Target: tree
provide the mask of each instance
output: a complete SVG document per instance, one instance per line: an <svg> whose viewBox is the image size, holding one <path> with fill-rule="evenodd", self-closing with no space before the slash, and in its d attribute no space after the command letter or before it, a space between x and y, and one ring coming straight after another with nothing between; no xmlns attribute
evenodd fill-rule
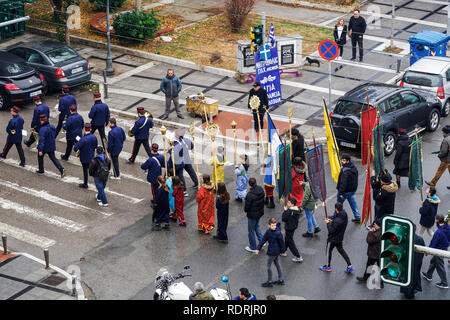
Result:
<svg viewBox="0 0 450 320"><path fill-rule="evenodd" d="M70 5L79 5L80 0L49 0L51 5L53 9L53 20L56 25L57 39L62 42L64 42L70 46L70 36L67 21L68 18L67 9Z"/></svg>
<svg viewBox="0 0 450 320"><path fill-rule="evenodd" d="M395 14L395 0L392 0L392 11L391 28L391 32L390 47L392 51L395 47L394 44L394 32Z"/></svg>
<svg viewBox="0 0 450 320"><path fill-rule="evenodd" d="M225 11L231 27L231 31L234 33L238 33L243 23L255 4L255 0L226 0L225 5Z"/></svg>

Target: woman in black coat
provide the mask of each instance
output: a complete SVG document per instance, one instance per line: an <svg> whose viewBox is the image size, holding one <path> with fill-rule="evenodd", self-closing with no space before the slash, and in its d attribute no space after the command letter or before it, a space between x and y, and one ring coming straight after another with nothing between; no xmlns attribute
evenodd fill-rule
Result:
<svg viewBox="0 0 450 320"><path fill-rule="evenodd" d="M399 135L397 141L395 158L394 159L394 168L393 172L396 176L397 184L400 188L400 177L408 177L409 171L410 146L412 139L406 134L406 130L400 127L399 131Z"/></svg>
<svg viewBox="0 0 450 320"><path fill-rule="evenodd" d="M335 60L340 60L342 59L343 51L343 47L346 42L347 31L347 27L343 18L339 18L337 25L335 25L334 33L334 37L335 41L339 48L339 57Z"/></svg>
<svg viewBox="0 0 450 320"><path fill-rule="evenodd" d="M218 188L216 200L217 215L218 223L218 228L217 235L212 237L216 239L221 242L227 243L228 241L227 233L227 229L229 214L229 204L230 196L227 191L225 183L220 182L222 183L218 183Z"/></svg>

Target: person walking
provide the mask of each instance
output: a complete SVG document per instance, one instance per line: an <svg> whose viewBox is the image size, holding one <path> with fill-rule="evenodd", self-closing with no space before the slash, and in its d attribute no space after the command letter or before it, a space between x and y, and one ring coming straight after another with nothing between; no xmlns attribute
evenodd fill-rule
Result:
<svg viewBox="0 0 450 320"><path fill-rule="evenodd" d="M141 169L146 170L147 172L147 180L151 185L151 189L153 198L151 201L152 205L155 205L156 195L156 190L158 187L158 177L162 175L162 169L165 165L164 156L158 153L159 145L154 143L151 150L151 156L146 162L141 165Z"/></svg>
<svg viewBox="0 0 450 320"><path fill-rule="evenodd" d="M406 130L401 127L398 131L398 137L396 145L396 153L394 159L394 168L393 172L396 176L397 185L398 185L399 189L401 185L400 181L400 177L409 177L409 169L410 147L412 140L407 134Z"/></svg>
<svg viewBox="0 0 450 320"><path fill-rule="evenodd" d="M169 208L169 190L163 177L159 175L157 179L158 183L158 188L156 189L155 196L156 196L155 201L154 215L153 215L155 223L151 230L154 231L161 231L164 227L164 229L169 230L170 229L169 220L170 209ZM161 224L165 224L162 227Z"/></svg>
<svg viewBox="0 0 450 320"><path fill-rule="evenodd" d="M348 35L351 39L352 49L352 61L356 61L356 46L358 43L359 51L359 61L362 62L363 60L363 36L366 30L366 22L364 18L360 16L360 11L361 10L357 9L353 11L353 15L350 19L348 29Z"/></svg>
<svg viewBox="0 0 450 320"><path fill-rule="evenodd" d="M8 134L6 143L0 156L1 158L6 159L8 153L12 146L15 145L20 159L19 166L25 167L25 158L22 146L22 135L24 120L19 114L19 108L15 106L10 109L10 113L12 117L9 121L6 130L7 134Z"/></svg>
<svg viewBox="0 0 450 320"><path fill-rule="evenodd" d="M450 227L444 220L444 215L438 213L435 218L437 229L434 234L429 246L431 248L442 250L446 251L450 244ZM430 282L432 281L432 276L435 270L436 270L441 280L436 286L443 289L447 289L450 287L448 285L446 271L443 258L434 255L430 262L430 265L427 271L422 273L423 277Z"/></svg>
<svg viewBox="0 0 450 320"><path fill-rule="evenodd" d="M292 144L292 159L293 161L296 157L300 157L304 162L306 161L304 147L305 147L304 138L302 134L300 134L299 130L298 130L294 128L292 130L291 128Z"/></svg>
<svg viewBox="0 0 450 320"><path fill-rule="evenodd" d="M175 175L179 177L183 183L184 193L186 197L189 195L186 189L186 183L184 177L184 166L185 168L183 145L179 141L175 140L174 141L168 140L172 145L168 148L167 165L169 170L173 170L173 160L175 163Z"/></svg>
<svg viewBox="0 0 450 320"><path fill-rule="evenodd" d="M202 179L203 179L203 183L196 196L196 201L198 204L198 213L197 211L198 219L198 230L208 234L213 230L214 226L215 213L214 200L214 186L209 175L207 174L203 174Z"/></svg>
<svg viewBox="0 0 450 320"><path fill-rule="evenodd" d="M312 238L313 235L321 231L316 220L314 216L314 212L316 205L314 198L313 198L309 182L303 181L302 185L304 192L303 199L299 209L305 212L307 223L307 232L301 235L307 238ZM314 234L313 233L313 226L314 228Z"/></svg>
<svg viewBox="0 0 450 320"><path fill-rule="evenodd" d="M233 300L239 300L243 301L248 300L257 300L256 296L254 294L250 293L248 289L246 288L240 288L239 291L239 296L234 297Z"/></svg>
<svg viewBox="0 0 450 320"><path fill-rule="evenodd" d="M115 118L109 118L109 124L110 130L108 134L108 146L107 151L112 162L113 166L113 174L110 179L120 180L120 171L118 158L123 148L123 145L126 139L125 131L120 127L117 126Z"/></svg>
<svg viewBox="0 0 450 320"><path fill-rule="evenodd" d="M248 232L249 246L245 246L245 250L255 253L257 249L257 244L255 238L255 234L259 242L261 242L263 238L260 228L259 223L260 218L264 215L264 200L265 194L263 188L257 185L256 179L253 177L249 179L249 183L250 189L247 194L245 198L244 212L246 213L248 220Z"/></svg>
<svg viewBox="0 0 450 320"><path fill-rule="evenodd" d="M235 168L234 172L237 177L236 183L235 194L235 200L240 202L244 199L246 198L247 192L248 180L249 182L248 174L247 172L249 167L248 160L248 156L246 155L241 155L240 158L240 164L236 165Z"/></svg>
<svg viewBox="0 0 450 320"><path fill-rule="evenodd" d="M179 129L175 131L175 136L177 140L175 143L177 144L181 144L182 148L183 160L184 165L183 169L187 172L191 179L194 184L192 188L198 188L198 179L197 174L194 169L192 165L192 161L190 156L189 151L194 149L194 145L192 141L188 138L184 137L185 132L184 129ZM186 184L183 179L184 187L185 192L186 190ZM183 178L184 180L184 175Z"/></svg>
<svg viewBox="0 0 450 320"><path fill-rule="evenodd" d="M181 110L179 102L179 94L182 89L182 83L180 79L175 75L173 69L168 69L167 74L162 80L160 84L160 89L165 95L165 110L164 114L160 117L161 121L167 119L171 111L170 110L171 102L175 103L174 104L176 113L178 118L183 119L185 117L181 114Z"/></svg>
<svg viewBox="0 0 450 320"><path fill-rule="evenodd" d="M255 82L252 89L251 89L249 93L248 106L252 111L254 123L254 128L257 133L259 132L259 127L263 130L264 120L263 122L265 112L265 108L268 108L268 100L267 91L263 88L261 86L260 82ZM253 110L250 105L250 101L253 95L258 97L260 101L260 106L259 104L258 110ZM259 121L257 115L257 113L259 116ZM260 122L258 125L258 121Z"/></svg>
<svg viewBox="0 0 450 320"><path fill-rule="evenodd" d="M38 136L41 126L41 120L40 122L41 115L45 115L46 119L50 119L50 111L48 106L42 103L41 97L39 96L34 96L32 100L34 101L35 107L32 120L31 123L31 133L29 139L24 141L24 144L28 147L29 147L36 141L36 137Z"/></svg>
<svg viewBox="0 0 450 320"><path fill-rule="evenodd" d="M184 208L184 195L183 182L177 176L173 176L175 177L172 177L173 185L173 191L172 195L174 199L174 207L175 209L174 218L179 222L179 226L184 227L186 227L186 220L185 220L183 212Z"/></svg>
<svg viewBox="0 0 450 320"><path fill-rule="evenodd" d="M359 277L359 276L355 278L361 282L366 282L370 275L368 270L369 266L375 265L380 266L380 252L381 232L380 221L374 221L373 225L370 229L366 237L367 247L367 260L366 265L363 276Z"/></svg>
<svg viewBox="0 0 450 320"><path fill-rule="evenodd" d="M414 299L416 292L420 292L422 291L420 271L421 271L423 261L424 253L414 252L413 265L412 280L410 285L406 287L400 287L400 292L403 293L406 299ZM416 234L414 236L414 245L426 246L424 241L423 238Z"/></svg>
<svg viewBox="0 0 450 320"><path fill-rule="evenodd" d="M343 155L341 158L342 167L338 178L337 187L337 202L344 203L347 199L352 210L354 217L351 222L360 222L360 215L358 210L358 206L354 196L358 186L358 171L356 167L352 161L350 155Z"/></svg>
<svg viewBox="0 0 450 320"><path fill-rule="evenodd" d="M297 201L297 203L301 204L302 200L303 200L304 192L302 185L303 181L307 181L306 175L306 171L307 169L306 164L300 157L296 157L293 161L292 174L292 194L291 194Z"/></svg>
<svg viewBox="0 0 450 320"><path fill-rule="evenodd" d="M217 234L212 237L221 242L228 243L227 228L228 224L229 212L229 206L230 196L226 188L225 183L221 182L218 185L216 201L217 214L218 226L218 230Z"/></svg>
<svg viewBox="0 0 450 320"><path fill-rule="evenodd" d="M58 117L58 123L56 129L56 135L57 137L62 127L64 122L69 115L70 109L70 107L74 105L77 106L77 102L74 96L69 93L69 88L67 85L63 85L62 90L62 96L59 100L58 106L58 110L60 113Z"/></svg>
<svg viewBox="0 0 450 320"><path fill-rule="evenodd" d="M425 182L427 185L435 187L438 181L442 175L447 169L450 174L450 125L447 125L442 128L441 132L444 138L440 146L440 150L438 154L438 157L441 161L433 179L429 182L425 180ZM450 189L450 186L447 186L447 189Z"/></svg>
<svg viewBox="0 0 450 320"><path fill-rule="evenodd" d="M143 145L146 152L149 157L151 157L151 152L149 144L149 131L154 125L151 116L146 116L146 112L143 107L138 107L137 112L139 119L135 123L130 133L134 136L135 140L133 145L132 154L130 158L128 159L127 163L131 164L134 163L139 151L141 144Z"/></svg>
<svg viewBox="0 0 450 320"><path fill-rule="evenodd" d="M391 175L386 171L382 174L380 178L374 176L376 171L372 170L371 182L371 186L373 191L373 198L375 201L375 215L374 220L380 220L385 215L390 214L394 214L395 206L395 202L396 192L398 191L398 187L396 183L392 181Z"/></svg>
<svg viewBox="0 0 450 320"><path fill-rule="evenodd" d="M38 149L38 170L35 172L39 174L44 174L44 157L46 153L53 163L60 172L62 179L66 174L66 170L62 166L55 156L56 145L55 140L56 129L53 125L49 124L48 119L44 113L40 117L40 126L39 133L37 151Z"/></svg>
<svg viewBox="0 0 450 320"><path fill-rule="evenodd" d="M77 105L72 105L69 111L69 115L66 121L62 124L62 128L66 131L66 150L65 155L61 154L60 158L65 161L69 160L70 155L77 140L77 137L79 140L83 136L84 120L82 116L77 113Z"/></svg>
<svg viewBox="0 0 450 320"><path fill-rule="evenodd" d="M355 270L351 263L350 259L347 254L343 247L343 241L345 232L348 222L347 214L343 207L342 203L338 202L335 205L335 211L332 217L324 220L327 225L328 232L327 247L329 243L328 258L328 264L318 268L323 271L329 272L333 271L332 270L331 266L332 254L335 247L347 263L347 267L344 273L350 273Z"/></svg>
<svg viewBox="0 0 450 320"><path fill-rule="evenodd" d="M347 30L347 25L345 24L345 20L342 18L340 18L335 26L334 31L334 37L335 41L338 46L339 50L339 57L336 58L336 60L342 60L343 52L344 45L346 44Z"/></svg>
<svg viewBox="0 0 450 320"><path fill-rule="evenodd" d="M440 201L436 194L436 189L432 187L428 187L426 191L427 198L421 202L421 206L419 210L420 216L420 223L420 228L418 232L422 237L426 229L429 236L433 236L432 226L434 225L435 219Z"/></svg>
<svg viewBox="0 0 450 320"><path fill-rule="evenodd" d="M91 120L92 134L95 134L95 131L98 129L100 137L104 151L106 148L107 142L105 132L105 126L107 126L110 118L110 113L108 105L102 102L101 98L101 94L98 92L93 93L94 99L94 105L92 106L88 116Z"/></svg>
<svg viewBox="0 0 450 320"><path fill-rule="evenodd" d="M285 243L286 251L289 249L294 256L292 260L294 262L302 262L303 259L298 250L294 240L294 235L296 228L297 230L300 214L300 212L297 206L297 200L293 197L289 197L286 205L282 214L282 221L285 222ZM286 256L286 252L283 252L282 252L281 256Z"/></svg>
<svg viewBox="0 0 450 320"><path fill-rule="evenodd" d="M212 294L207 292L204 290L204 286L202 282L196 282L194 285L194 293L189 296L189 300L215 300Z"/></svg>
<svg viewBox="0 0 450 320"><path fill-rule="evenodd" d="M259 243L255 253L259 255L259 252L262 248L265 243L268 242L267 256L268 256L267 264L268 280L261 285L264 287L271 287L275 284L280 285L284 285L283 272L282 268L279 262L278 258L282 253L286 251L285 242L284 242L280 227L280 223L277 223L276 218L271 218L268 223L269 227L266 231L264 235ZM276 266L278 274L278 280L272 283L272 272L271 268L272 262Z"/></svg>
<svg viewBox="0 0 450 320"><path fill-rule="evenodd" d="M110 160L105 156L103 146L97 146L95 150L97 155L90 161L89 166L89 175L94 176L94 182L98 192L96 197L98 205L102 207L108 207L108 202L106 197L105 190L111 166Z"/></svg>
<svg viewBox="0 0 450 320"><path fill-rule="evenodd" d="M91 124L86 122L85 127L85 135L75 144L74 149L75 152L80 151L79 156L83 171L83 183L79 184L80 188L88 189L88 174L89 166L91 162L95 155L95 151L98 145L97 137L91 133Z"/></svg>
<svg viewBox="0 0 450 320"><path fill-rule="evenodd" d="M215 155L216 159L212 158L211 157L210 164L212 167L213 165L212 174L212 179L215 186L219 183L224 181L224 172L223 168L225 164L226 160L224 153L224 149L221 145L217 148L217 152ZM217 182L216 179L216 174L217 176Z"/></svg>

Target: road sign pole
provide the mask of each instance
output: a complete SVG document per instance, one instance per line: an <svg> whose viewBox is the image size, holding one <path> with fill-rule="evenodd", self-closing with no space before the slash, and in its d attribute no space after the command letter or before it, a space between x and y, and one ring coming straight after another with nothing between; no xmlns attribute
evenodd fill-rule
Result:
<svg viewBox="0 0 450 320"><path fill-rule="evenodd" d="M261 15L261 23L263 27L262 34L263 43L262 45L266 44L265 43L266 27L265 28L266 22L266 17L265 12L262 12Z"/></svg>
<svg viewBox="0 0 450 320"><path fill-rule="evenodd" d="M329 89L328 106L331 106L331 61L328 61L328 65L329 77L328 76Z"/></svg>

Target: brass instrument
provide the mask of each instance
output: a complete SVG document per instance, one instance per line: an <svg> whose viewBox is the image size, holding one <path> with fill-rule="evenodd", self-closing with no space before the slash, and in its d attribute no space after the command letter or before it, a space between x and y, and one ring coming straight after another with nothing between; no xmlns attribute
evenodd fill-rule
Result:
<svg viewBox="0 0 450 320"><path fill-rule="evenodd" d="M129 137L133 137L134 135L132 132L132 127L130 127L128 131L128 135Z"/></svg>
<svg viewBox="0 0 450 320"><path fill-rule="evenodd" d="M39 139L38 132L34 129L36 128L31 128L30 130L32 135L33 135L37 144L39 143Z"/></svg>
<svg viewBox="0 0 450 320"><path fill-rule="evenodd" d="M153 119L153 117L151 113L147 111L146 111L144 115L147 118ZM128 131L128 135L129 137L133 137L135 135L130 131L132 131L132 127L130 127Z"/></svg>
<svg viewBox="0 0 450 320"><path fill-rule="evenodd" d="M10 134L14 135L15 133L16 135L16 130L14 129L13 128L10 132Z"/></svg>
<svg viewBox="0 0 450 320"><path fill-rule="evenodd" d="M78 150L77 152L76 150L75 156L79 158L80 156L80 150Z"/></svg>

